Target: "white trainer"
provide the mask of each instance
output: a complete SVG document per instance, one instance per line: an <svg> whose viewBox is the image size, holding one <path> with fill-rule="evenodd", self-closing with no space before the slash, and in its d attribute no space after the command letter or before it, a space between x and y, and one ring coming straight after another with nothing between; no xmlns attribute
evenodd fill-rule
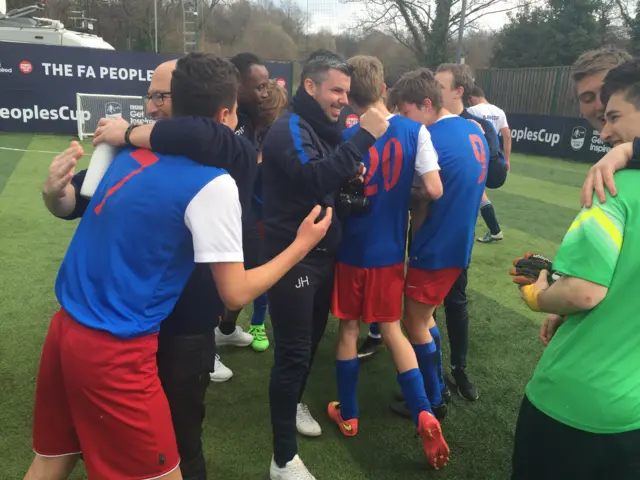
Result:
<svg viewBox="0 0 640 480"><path fill-rule="evenodd" d="M316 480L306 467L298 455L296 455L292 460L288 462L284 468L280 468L275 462L276 461L272 458L270 470L270 480Z"/></svg>
<svg viewBox="0 0 640 480"><path fill-rule="evenodd" d="M225 366L221 361L219 355L215 355L214 371L210 373L210 381L220 383L225 382L232 378L233 374L232 370Z"/></svg>
<svg viewBox="0 0 640 480"><path fill-rule="evenodd" d="M215 340L217 346L230 346L245 347L251 345L253 341L253 336L243 330L241 326L236 326L235 330L231 334L227 335L223 334L217 326L215 332Z"/></svg>
<svg viewBox="0 0 640 480"><path fill-rule="evenodd" d="M311 437L316 437L321 435L322 431L321 427L317 421L313 418L307 405L300 403L297 405L296 424L297 430L300 434Z"/></svg>

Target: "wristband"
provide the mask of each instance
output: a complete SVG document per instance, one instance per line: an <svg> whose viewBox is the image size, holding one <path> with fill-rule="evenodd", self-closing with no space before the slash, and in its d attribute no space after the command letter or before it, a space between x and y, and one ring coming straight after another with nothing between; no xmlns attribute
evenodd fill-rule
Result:
<svg viewBox="0 0 640 480"><path fill-rule="evenodd" d="M531 310L536 312L540 312L540 308L538 300L539 295L541 294L542 290L536 290L534 284L530 284L525 286L521 289L525 302Z"/></svg>
<svg viewBox="0 0 640 480"><path fill-rule="evenodd" d="M133 130L140 125L134 124L130 124L127 128L125 132L124 139L125 144L129 146L134 147L130 140L130 135Z"/></svg>

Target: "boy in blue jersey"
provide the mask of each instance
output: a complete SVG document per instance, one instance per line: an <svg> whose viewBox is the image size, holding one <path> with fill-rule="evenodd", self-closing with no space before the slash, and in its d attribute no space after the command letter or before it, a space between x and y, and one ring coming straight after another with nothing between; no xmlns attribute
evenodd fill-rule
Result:
<svg viewBox="0 0 640 480"><path fill-rule="evenodd" d="M440 86L432 72L426 69L420 69L404 75L393 88L401 114L428 126L439 161L444 192L442 198L430 202L428 216L414 234L409 255L409 262L404 289L405 297L404 324L419 361L430 402L438 406L442 401L443 381L438 329L433 318L436 307L442 303L461 273L469 265L478 206L486 183L488 147L481 130L473 123L449 112L443 106Z"/></svg>
<svg viewBox="0 0 640 480"><path fill-rule="evenodd" d="M324 235L332 217L315 224L321 208L317 207L303 223L293 244L267 265L247 272L243 265L241 211L236 184L225 170L198 165L185 157L162 155L144 149L124 148L112 163L93 196L71 242L60 269L55 289L61 308L52 319L43 350L37 382L33 440L36 456L25 478L68 478L82 452L89 478L151 478L182 479L169 407L156 372L157 333L161 322L170 314L196 263L209 264L220 296L228 308L238 308L266 290L311 250ZM179 60L170 85L174 115L206 115L233 127L236 122L237 73L230 63L213 55L195 54ZM127 144L132 130L130 126L119 145Z"/></svg>
<svg viewBox="0 0 640 480"><path fill-rule="evenodd" d="M471 70L468 65L463 65L450 63L440 65L437 70L436 78L441 85L444 105L450 112L478 122L483 130L489 147L489 164L486 184L488 188L497 188L503 185L506 180L508 169L508 164L500 145L498 133L490 120L483 118L464 108L474 86L474 82ZM487 234L477 239L480 243L491 243L501 241L504 237L495 213L495 209L488 197L484 193L480 206L480 212L489 230ZM498 171L500 182L496 182Z"/></svg>
<svg viewBox="0 0 640 480"><path fill-rule="evenodd" d="M388 113L383 100L385 90L383 65L376 57L356 56L349 60L352 70L350 102L355 111L360 114L371 108L377 108L389 120L389 127L370 149L362 161L367 171L363 186L364 194L370 203L370 211L363 215L353 214L344 220L342 241L338 251L331 313L340 319L336 366L339 402L330 402L327 413L345 436L354 437L358 432L358 409L356 395L358 371L357 345L360 320L367 324L379 322L382 337L392 353L398 372L398 381L410 407L429 462L436 469L443 467L448 459L449 449L442 435L440 424L433 415L415 353L402 331L399 321L402 315L402 295L404 284L405 241L408 223L408 213L414 172L419 176L428 195L435 200L442 196L442 185L439 175L438 158L433 148L428 131L420 123ZM346 139L350 138L361 128L357 125L343 132Z"/></svg>

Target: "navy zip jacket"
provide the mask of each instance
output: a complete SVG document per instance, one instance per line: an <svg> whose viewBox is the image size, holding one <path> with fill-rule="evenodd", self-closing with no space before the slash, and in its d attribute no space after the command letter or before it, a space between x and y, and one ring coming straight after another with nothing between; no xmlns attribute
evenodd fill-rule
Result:
<svg viewBox="0 0 640 480"><path fill-rule="evenodd" d="M291 244L301 223L315 206L335 207L335 203L339 189L355 177L360 161L375 142L375 138L362 128L348 141L341 144L341 130L336 124L329 121L321 106L300 87L292 102L292 109L279 118L270 128L264 140L262 166L264 254L269 258L278 254ZM325 237L309 255L322 254L334 255L341 239L341 227L334 208L332 223Z"/></svg>

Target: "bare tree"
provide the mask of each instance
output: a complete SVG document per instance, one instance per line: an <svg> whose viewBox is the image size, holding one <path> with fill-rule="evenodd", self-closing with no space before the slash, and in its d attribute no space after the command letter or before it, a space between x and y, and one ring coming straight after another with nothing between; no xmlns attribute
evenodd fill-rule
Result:
<svg viewBox="0 0 640 480"><path fill-rule="evenodd" d="M461 8L461 0L369 0L364 3L366 12L365 17L360 23L360 27L366 32L383 27L400 42L412 51L419 63L428 66L434 66L445 61L447 56L447 47L453 36L457 33L460 20ZM465 18L465 25L473 25L485 15L513 10L522 6L522 4L515 5L505 0L468 0ZM341 0L345 3L353 3L358 0Z"/></svg>
<svg viewBox="0 0 640 480"><path fill-rule="evenodd" d="M299 42L304 36L308 26L308 19L306 14L299 5L296 0L281 0L278 7L282 16L281 25L284 30L294 41Z"/></svg>

